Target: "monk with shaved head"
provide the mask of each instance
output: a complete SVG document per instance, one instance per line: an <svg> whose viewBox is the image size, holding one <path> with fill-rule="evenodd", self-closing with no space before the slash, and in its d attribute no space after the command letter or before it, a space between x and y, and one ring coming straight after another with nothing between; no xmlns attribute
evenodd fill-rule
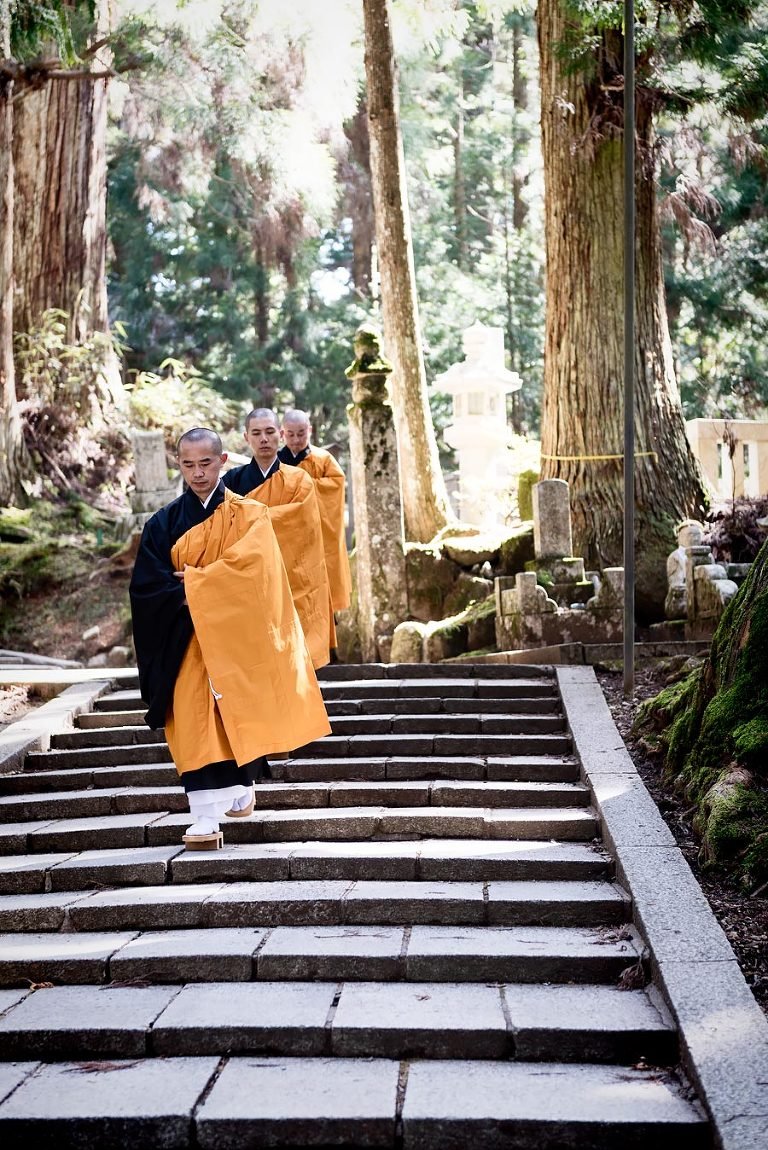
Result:
<svg viewBox="0 0 768 1150"><path fill-rule="evenodd" d="M276 414L269 408L256 408L246 416L244 437L254 455L249 463L231 470L224 475L225 486L241 495L260 501L267 506L281 551L296 607L314 667L318 668L329 662L331 648L335 646L335 634L328 576L326 568L321 517L314 483L303 470L283 463L279 457L280 429Z"/></svg>
<svg viewBox="0 0 768 1150"><path fill-rule="evenodd" d="M165 728L169 748L187 794L193 821L183 838L188 849L217 849L224 841L218 825L222 816L241 817L254 811L254 783L269 773L266 755L280 753L331 732L293 601L268 509L261 503L240 498L224 487L220 477L226 458L219 436L209 428L193 428L179 438L176 455L186 489L179 497L153 515L144 527L130 586L131 607L141 695L149 707L144 721L153 729ZM253 587L258 587L258 609L254 609Z"/></svg>

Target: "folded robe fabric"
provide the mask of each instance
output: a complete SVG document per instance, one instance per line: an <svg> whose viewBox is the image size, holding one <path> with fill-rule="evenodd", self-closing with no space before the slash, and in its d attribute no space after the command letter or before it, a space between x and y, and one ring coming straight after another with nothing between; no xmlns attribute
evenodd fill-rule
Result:
<svg viewBox="0 0 768 1150"><path fill-rule="evenodd" d="M335 646L335 633L323 543L322 526L314 483L303 470L280 464L279 469L246 496L267 506L285 565L293 597L314 667L318 668L330 662L330 647ZM249 464L228 473L224 478L226 486L239 491L253 464Z"/></svg>
<svg viewBox="0 0 768 1150"><path fill-rule="evenodd" d="M333 610L337 611L349 608L351 593L351 576L345 536L345 477L343 471L330 451L312 445L296 465L308 473L315 483L322 529L324 550Z"/></svg>
<svg viewBox="0 0 768 1150"><path fill-rule="evenodd" d="M331 732L328 719L297 616L281 555L267 510L262 504L242 499L227 491L223 503L207 520L186 532L174 546L170 558L175 569L185 571L184 588L194 630L176 678L172 703L166 719L166 737L179 774L232 758L239 766L267 754L291 750Z"/></svg>

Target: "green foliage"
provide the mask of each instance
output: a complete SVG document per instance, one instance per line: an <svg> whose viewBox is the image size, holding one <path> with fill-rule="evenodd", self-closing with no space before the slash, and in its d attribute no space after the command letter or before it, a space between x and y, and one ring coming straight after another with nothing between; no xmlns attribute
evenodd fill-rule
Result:
<svg viewBox="0 0 768 1150"><path fill-rule="evenodd" d="M31 0L15 0L11 4L10 43L12 56L23 61L35 57L44 45L54 43L64 65L72 65L78 60L73 33L73 19L81 12L91 22L95 16L95 0L46 0L42 4Z"/></svg>
<svg viewBox="0 0 768 1150"><path fill-rule="evenodd" d="M160 374L148 371L138 373L133 383L128 385L131 424L146 429L160 429L165 432L168 448L172 449L180 436L192 426L209 426L223 434L240 426L243 413L238 406L221 395L194 369L177 360L168 358L160 366Z"/></svg>

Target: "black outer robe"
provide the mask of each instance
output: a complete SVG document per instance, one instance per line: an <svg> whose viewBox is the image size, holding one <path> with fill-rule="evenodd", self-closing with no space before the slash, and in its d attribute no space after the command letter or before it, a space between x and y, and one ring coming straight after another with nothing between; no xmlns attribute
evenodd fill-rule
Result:
<svg viewBox="0 0 768 1150"><path fill-rule="evenodd" d="M191 615L186 605L183 583L175 577L170 555L172 547L187 531L209 518L225 499L221 481L205 508L195 493L188 488L182 495L152 516L144 527L129 588L141 697L148 706L145 722L152 730L164 727L167 712L172 700L176 678L193 631Z"/></svg>
<svg viewBox="0 0 768 1150"><path fill-rule="evenodd" d="M278 457L274 462L265 476L254 459L247 464L232 469L226 472L222 477L224 483L227 488L242 496L246 496L265 482L269 478L279 470L280 462Z"/></svg>
<svg viewBox="0 0 768 1150"><path fill-rule="evenodd" d="M288 446L284 445L278 452L278 459L285 464L293 466L298 466L302 460L306 458L311 453L311 445L307 445L304 449L295 456Z"/></svg>

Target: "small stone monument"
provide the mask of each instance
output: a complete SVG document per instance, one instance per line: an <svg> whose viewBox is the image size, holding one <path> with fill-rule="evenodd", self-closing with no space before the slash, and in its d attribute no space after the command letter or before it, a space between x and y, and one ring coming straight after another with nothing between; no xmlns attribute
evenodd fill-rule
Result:
<svg viewBox="0 0 768 1150"><path fill-rule="evenodd" d="M358 602L358 623L363 661L387 661L395 627L408 616L407 590L402 502L399 481L398 452L393 415L387 394L387 378L393 367L381 352L379 331L367 323L357 330L354 341L355 359L345 372L352 383L352 402L348 408L350 440L351 484L354 508Z"/></svg>
<svg viewBox="0 0 768 1150"><path fill-rule="evenodd" d="M521 376L505 368L503 330L476 323L463 333L464 361L453 365L435 379L435 387L453 397L453 423L445 429L445 441L457 450L459 469L459 516L462 522L488 527L501 523L502 494L507 488L507 447L511 439L506 416L506 395L522 388Z"/></svg>
<svg viewBox="0 0 768 1150"><path fill-rule="evenodd" d="M163 432L158 430L143 430L132 428L130 434L134 457L135 488L130 497L132 512L120 525L120 536L128 539L133 532L140 531L152 514L174 499L179 494L180 482L169 478Z"/></svg>
<svg viewBox="0 0 768 1150"><path fill-rule="evenodd" d="M668 590L665 602L665 617L672 620L683 619L687 616L687 548L702 546L704 532L702 524L693 520L686 520L679 525L676 531L678 546L667 558L667 570Z"/></svg>

